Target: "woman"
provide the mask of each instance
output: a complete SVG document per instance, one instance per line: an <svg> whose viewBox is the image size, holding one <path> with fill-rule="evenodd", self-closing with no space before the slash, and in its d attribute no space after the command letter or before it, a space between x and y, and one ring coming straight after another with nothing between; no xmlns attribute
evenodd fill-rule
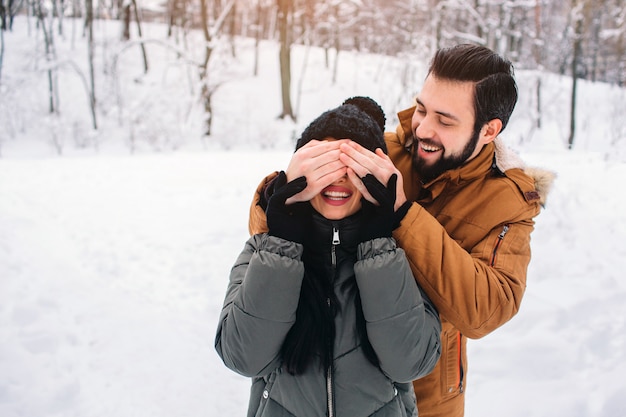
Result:
<svg viewBox="0 0 626 417"><path fill-rule="evenodd" d="M409 206L394 212L397 178L394 174L384 186L370 174L361 179L373 201L365 199L347 174L326 187L309 201L290 204L285 203L307 187L306 177L289 181L282 171L271 184L266 211L269 233L251 236L233 267L217 331L215 346L226 366L238 373L253 378L248 416L267 417L295 416L306 417L417 416L411 381L428 374L440 356L440 324L436 310L417 286L403 252L390 235ZM296 151L312 140L348 138L373 151L377 148L387 151L383 138L385 116L377 103L366 97L354 97L335 109L325 112L308 126L296 146Z"/></svg>

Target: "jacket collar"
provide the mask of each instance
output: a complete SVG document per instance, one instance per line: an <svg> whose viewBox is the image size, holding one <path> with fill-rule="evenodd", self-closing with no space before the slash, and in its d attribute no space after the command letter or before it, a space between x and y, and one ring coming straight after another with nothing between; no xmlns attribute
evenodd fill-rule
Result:
<svg viewBox="0 0 626 417"><path fill-rule="evenodd" d="M426 199L434 199L439 196L448 184L452 184L457 185L465 181L468 181L487 174L491 170L496 170L501 173L505 173L510 170L517 169L526 170L526 166L518 155L511 149L506 146L501 138L497 137L495 141L485 146L478 155L467 163L456 169L447 171L442 174L430 182L422 184L423 189L428 190L430 195L422 196ZM412 153L412 148L414 140L411 124L412 122L412 117L416 107L414 106L398 113L399 125L397 131L400 141L406 150Z"/></svg>
<svg viewBox="0 0 626 417"><path fill-rule="evenodd" d="M327 248L333 245L333 231L336 229L339 235L340 243L343 247L349 247L358 245L358 239L359 227L361 223L362 213L363 212L359 211L353 215L340 220L328 220L316 211L313 211L313 230L309 238L309 242L316 248Z"/></svg>

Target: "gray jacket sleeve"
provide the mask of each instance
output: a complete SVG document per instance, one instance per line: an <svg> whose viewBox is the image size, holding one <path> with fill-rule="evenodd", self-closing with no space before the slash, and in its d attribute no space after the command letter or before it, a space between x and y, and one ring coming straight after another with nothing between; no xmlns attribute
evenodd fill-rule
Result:
<svg viewBox="0 0 626 417"><path fill-rule="evenodd" d="M438 313L433 305L420 289L414 278L403 250L397 246L394 238L380 238L361 243L357 254L358 260L355 266L355 274L360 293L368 337L378 357L382 371L391 379L398 382L408 382L424 376L432 371L441 354L441 325Z"/></svg>
<svg viewBox="0 0 626 417"><path fill-rule="evenodd" d="M215 348L227 367L240 374L251 377L267 375L278 366L281 346L287 333L295 321L301 286L304 274L304 267L301 260L302 246L298 244L264 234L251 236L230 272L230 279L218 325L215 341Z"/></svg>

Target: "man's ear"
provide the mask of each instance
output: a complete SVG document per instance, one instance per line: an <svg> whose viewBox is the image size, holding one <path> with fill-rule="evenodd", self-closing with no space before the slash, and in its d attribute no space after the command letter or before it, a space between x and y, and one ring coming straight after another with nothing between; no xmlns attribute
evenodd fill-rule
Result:
<svg viewBox="0 0 626 417"><path fill-rule="evenodd" d="M487 144L495 140L498 135L502 129L502 121L496 118L489 121L482 127L480 136L480 140L483 144Z"/></svg>

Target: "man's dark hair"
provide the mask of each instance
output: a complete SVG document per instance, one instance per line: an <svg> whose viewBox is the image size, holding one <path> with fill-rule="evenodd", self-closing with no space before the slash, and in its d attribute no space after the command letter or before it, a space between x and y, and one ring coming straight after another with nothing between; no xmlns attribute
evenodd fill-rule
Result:
<svg viewBox="0 0 626 417"><path fill-rule="evenodd" d="M474 94L474 100L475 118L474 131L479 132L483 125L493 119L499 119L503 122L501 131L505 128L517 102L518 94L512 63L486 47L470 44L461 44L451 47L438 50L432 60L428 73L439 79L444 80L475 83Z"/></svg>

